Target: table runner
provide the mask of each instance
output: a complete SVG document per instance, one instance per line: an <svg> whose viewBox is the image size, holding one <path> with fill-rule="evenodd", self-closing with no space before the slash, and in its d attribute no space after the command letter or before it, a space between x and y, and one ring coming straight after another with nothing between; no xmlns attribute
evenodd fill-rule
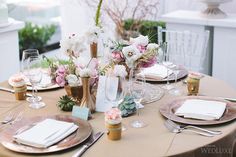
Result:
<svg viewBox="0 0 236 157"><path fill-rule="evenodd" d="M190 157L201 156L201 157L208 156L220 157L221 156L231 156L230 153L233 152L233 142L235 142L236 137L236 121L231 122L223 125L208 127L216 130L220 130L224 133L222 135L213 137L214 138L205 137L193 134L183 133L175 135L176 134L171 133L165 128L163 124L165 120L159 112L159 105L165 103L174 99L175 97L166 93L164 97L159 101L145 105L145 108L140 110L140 118L148 124L146 128L138 129L132 128L128 125L131 121L137 119L136 115L123 119L123 123L127 126L127 130L122 133L122 139L119 141L109 141L105 135L94 145L86 152L83 155L83 157L127 157L133 156L137 157L180 156L186 156ZM40 92L39 95L43 97L43 101L48 105L45 108L37 110L32 109L28 107L28 103L25 101L14 101L14 95L6 92L0 91L0 105L5 104L4 100L10 100L19 103L23 103L25 112L23 116L28 117L46 115L52 115L59 114L70 115L70 112L62 112L55 106L60 96L65 95L65 89L59 89L50 91ZM206 76L201 80L200 93L209 96L236 97L236 91L232 88L222 81ZM31 155L16 153L6 149L2 146L0 146L0 157L21 157L25 156L30 157L30 156L67 157L71 156L82 146L77 146L69 150L43 155ZM94 132L105 131L104 122L104 113L93 113L93 119L89 120L93 128ZM178 86L183 89L186 95L187 90L186 85L179 81ZM9 87L6 82L0 84L0 86Z"/></svg>

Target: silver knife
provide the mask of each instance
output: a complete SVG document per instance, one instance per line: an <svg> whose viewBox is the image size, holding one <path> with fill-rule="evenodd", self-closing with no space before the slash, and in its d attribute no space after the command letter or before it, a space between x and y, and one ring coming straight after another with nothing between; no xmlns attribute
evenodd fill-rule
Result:
<svg viewBox="0 0 236 157"><path fill-rule="evenodd" d="M75 153L72 157L79 157L90 147L105 133L103 132L99 132L97 133L90 138L88 142L84 144L80 150Z"/></svg>
<svg viewBox="0 0 236 157"><path fill-rule="evenodd" d="M16 92L12 89L1 87L0 88L1 91L6 91L11 93L15 93ZM27 98L28 97L32 97L32 94L26 93Z"/></svg>

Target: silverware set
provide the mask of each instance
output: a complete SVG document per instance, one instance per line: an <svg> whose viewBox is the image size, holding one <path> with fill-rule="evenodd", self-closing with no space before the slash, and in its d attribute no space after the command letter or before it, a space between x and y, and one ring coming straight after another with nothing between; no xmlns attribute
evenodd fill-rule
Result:
<svg viewBox="0 0 236 157"><path fill-rule="evenodd" d="M184 131L189 132L195 133L203 136L212 137L216 135L219 135L223 133L220 131L215 131L202 128L190 125L183 126L179 125L176 123L168 119L164 123L165 127L171 132L176 133L180 133Z"/></svg>
<svg viewBox="0 0 236 157"><path fill-rule="evenodd" d="M0 122L2 125L7 124L13 124L18 121L20 121L23 117L23 111L14 111L16 112L11 111L3 118L2 122L1 120Z"/></svg>
<svg viewBox="0 0 236 157"><path fill-rule="evenodd" d="M77 151L72 157L79 157L90 147L105 133L103 132L99 132L97 133L89 138L89 139L82 147L82 148Z"/></svg>

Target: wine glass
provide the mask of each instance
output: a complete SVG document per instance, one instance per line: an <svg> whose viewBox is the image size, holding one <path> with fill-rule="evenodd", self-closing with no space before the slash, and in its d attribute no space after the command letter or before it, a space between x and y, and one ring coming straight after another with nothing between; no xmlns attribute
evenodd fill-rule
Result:
<svg viewBox="0 0 236 157"><path fill-rule="evenodd" d="M147 124L141 120L139 118L139 106L145 95L146 87L146 82L145 75L141 74L137 75L135 75L133 80L132 81L132 86L130 88L130 92L134 99L134 101L136 104L137 113L138 119L131 122L131 127L136 128L141 128L147 126Z"/></svg>
<svg viewBox="0 0 236 157"><path fill-rule="evenodd" d="M106 99L112 102L112 108L117 108L118 106L123 100L126 93L125 86L126 86L126 82L125 78L115 76L111 74L109 74L106 76L105 85L105 95ZM122 131L128 130L127 129L123 123L122 125Z"/></svg>
<svg viewBox="0 0 236 157"><path fill-rule="evenodd" d="M39 55L39 51L36 49L27 49L23 51L21 64L20 67L22 73L25 74L24 71L27 70L28 70L29 62L29 58L32 57L38 57ZM38 99L38 101L41 101L42 99L41 97L36 95L37 91L33 94L35 94L35 98L31 97L28 97L27 100L28 102L32 102L33 100L31 99ZM34 89L37 90L37 88ZM34 92L33 89L32 92Z"/></svg>
<svg viewBox="0 0 236 157"><path fill-rule="evenodd" d="M125 91L124 92L125 87L124 89L125 83L125 78L119 77L117 77L111 74L109 74L106 76L105 85L105 93L106 99L110 101L111 103L112 101L112 107L118 107L119 103L124 99Z"/></svg>
<svg viewBox="0 0 236 157"><path fill-rule="evenodd" d="M24 69L23 73L29 80L32 86L32 96L29 101L30 103L30 107L35 109L39 109L45 106L45 103L39 101L35 94L37 92L36 87L39 82L40 84L40 82L42 78L42 68L41 70L42 64L40 63L42 63L41 59L37 56L32 56L28 58L26 62L29 63L24 65Z"/></svg>
<svg viewBox="0 0 236 157"><path fill-rule="evenodd" d="M166 80L167 82L162 88L166 90L170 90L174 88L173 85L170 84L170 82L171 68L175 65L171 62L170 61L169 50L168 43L164 42L166 43L163 43L162 50L163 48L163 53L161 65L164 65L162 66L166 67L167 71L167 76Z"/></svg>
<svg viewBox="0 0 236 157"><path fill-rule="evenodd" d="M179 65L175 65L170 69L174 71L173 72L175 76L175 83L174 88L170 89L169 92L170 94L175 96L179 96L183 93L182 92L177 86L177 83L178 75L181 69L181 66Z"/></svg>

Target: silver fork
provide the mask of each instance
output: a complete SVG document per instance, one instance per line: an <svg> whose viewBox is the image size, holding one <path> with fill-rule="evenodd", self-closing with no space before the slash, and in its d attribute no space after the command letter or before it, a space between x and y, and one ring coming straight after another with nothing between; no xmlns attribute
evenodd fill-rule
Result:
<svg viewBox="0 0 236 157"><path fill-rule="evenodd" d="M177 127L173 125L167 121L165 121L164 124L169 131L175 133L182 133L180 132L185 131L195 133L200 135L209 137L213 137L214 135L209 133L197 131L195 130L182 129Z"/></svg>
<svg viewBox="0 0 236 157"><path fill-rule="evenodd" d="M18 113L15 117L10 123L10 124L14 124L16 122L20 121L23 117L23 111L20 111L20 113Z"/></svg>
<svg viewBox="0 0 236 157"><path fill-rule="evenodd" d="M205 129L198 127L190 125L182 126L177 124L169 119L167 120L168 122L169 123L176 127L180 129L193 129L205 132L215 135L219 135L223 133L220 131L216 131Z"/></svg>
<svg viewBox="0 0 236 157"><path fill-rule="evenodd" d="M12 111L8 113L1 122L1 124L6 124L12 121L14 117L14 113Z"/></svg>

